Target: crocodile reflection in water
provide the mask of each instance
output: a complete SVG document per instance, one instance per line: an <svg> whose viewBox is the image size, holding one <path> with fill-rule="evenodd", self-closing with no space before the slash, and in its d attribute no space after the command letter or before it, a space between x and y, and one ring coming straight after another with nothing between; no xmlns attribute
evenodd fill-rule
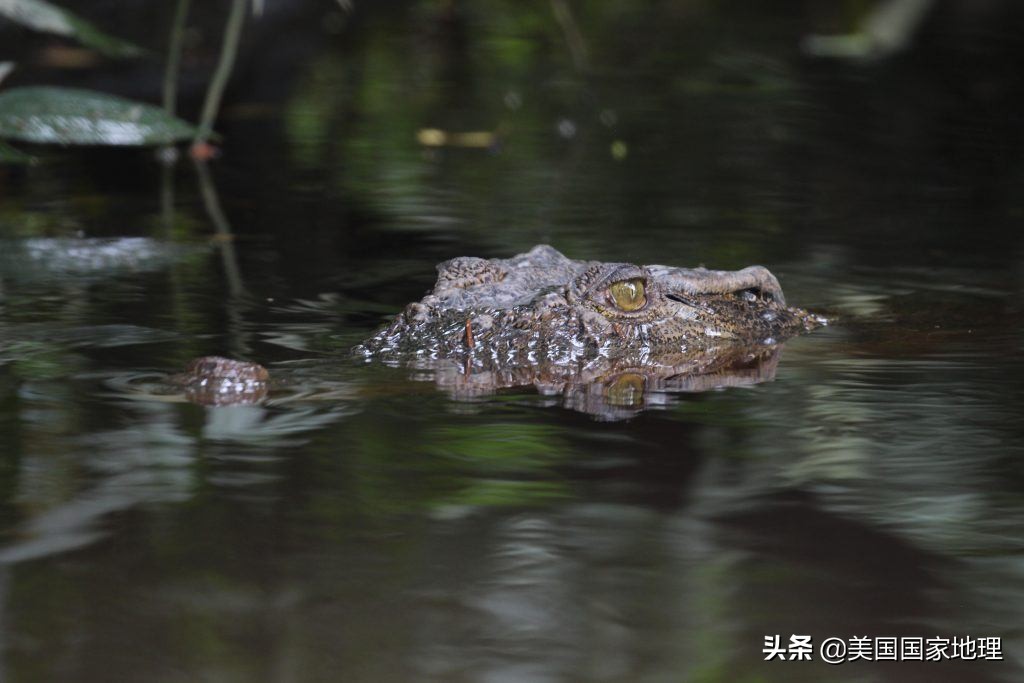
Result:
<svg viewBox="0 0 1024 683"><path fill-rule="evenodd" d="M822 317L786 305L778 280L761 265L730 271L571 260L550 246L542 245L509 259L458 258L439 264L436 286L420 301L409 304L393 322L353 349L357 357L429 371L428 376L459 399L488 394L504 388L535 386L541 394L560 397L565 406L608 417L644 408L650 392L698 391L737 384L750 384L773 378L781 341L826 323ZM261 388L266 378L247 364L200 359L185 376L192 387L219 382L219 403L230 402L232 386L242 387L238 399L246 400L246 383L220 382L219 368L227 368L231 377L257 372ZM205 403L203 391L194 398Z"/></svg>

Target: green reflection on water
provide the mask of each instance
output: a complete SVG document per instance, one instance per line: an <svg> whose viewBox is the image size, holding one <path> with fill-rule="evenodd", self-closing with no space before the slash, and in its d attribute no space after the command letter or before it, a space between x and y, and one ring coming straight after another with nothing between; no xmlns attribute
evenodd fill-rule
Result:
<svg viewBox="0 0 1024 683"><path fill-rule="evenodd" d="M1016 649L1024 582L1016 560L1021 549L1019 230L1002 222L1020 215L1020 194L990 186L957 156L983 149L988 166L1015 156L1011 140L987 148L985 107L967 106L966 140L946 136L950 111L871 88L870 72L813 74L793 54L798 31L769 8L734 13L719 3L574 3L590 69L578 69L547 3L461 2L469 17L453 30L426 1L331 44L315 44L263 122L228 117L226 157L212 167L249 297L231 298L218 252L202 248L138 270L0 272L0 518L6 551L43 540L42 551L3 570L4 662L12 680L271 680L419 680L433 672L508 673L508 661L533 663L553 680L614 671L619 680L827 680L892 675L892 670L765 670L759 660L762 635L787 626L880 634L910 625L921 635L954 630L1001 635ZM790 301L839 310L844 322L788 346L776 382L712 395L671 397L675 404L614 425L549 407L529 389L462 404L397 370L351 365L343 349L429 287L435 262L461 254L506 255L549 241L575 257L725 267L778 264ZM158 174L147 160L69 157L22 171L1 189L0 232L6 238L141 235L194 246L211 233L191 170L177 173L171 217L157 211ZM235 412L125 397L107 381L126 373L176 371L192 356L241 348L296 382L305 399ZM494 149L423 148L415 136L421 128L497 133ZM794 492L805 497L788 517L764 502ZM923 70L910 80L925 91L946 76ZM1019 168L1001 181L1016 188Z"/></svg>

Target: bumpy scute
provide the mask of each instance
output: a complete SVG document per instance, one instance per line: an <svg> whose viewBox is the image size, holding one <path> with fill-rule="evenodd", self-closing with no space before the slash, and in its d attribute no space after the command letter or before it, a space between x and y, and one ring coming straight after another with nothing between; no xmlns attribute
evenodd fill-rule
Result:
<svg viewBox="0 0 1024 683"><path fill-rule="evenodd" d="M799 308L788 307L777 278L761 265L730 271L574 260L545 244L508 259L455 258L439 265L436 286L419 301L410 303L395 319L353 350L357 356L432 370L433 381L460 400L511 387L534 386L544 398L603 419L620 419L663 403L665 394L753 384L773 378L783 340L825 324L824 319ZM262 366L209 356L195 361L178 380L191 400L209 405L260 401L267 391L268 377Z"/></svg>
<svg viewBox="0 0 1024 683"><path fill-rule="evenodd" d="M823 324L824 320L801 309L787 307L779 281L763 266L752 266L736 272L571 260L549 246L543 245L508 259L457 258L439 265L439 277L432 291L355 350L364 356L389 360L451 360L470 371L561 365L569 368L597 357L616 358L631 356L650 358L658 354L713 354L729 344L763 348Z"/></svg>

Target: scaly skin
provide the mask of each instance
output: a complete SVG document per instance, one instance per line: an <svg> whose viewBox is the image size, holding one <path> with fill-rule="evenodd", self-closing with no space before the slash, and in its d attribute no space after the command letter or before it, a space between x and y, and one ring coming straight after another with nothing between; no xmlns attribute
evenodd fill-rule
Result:
<svg viewBox="0 0 1024 683"><path fill-rule="evenodd" d="M606 419L620 419L663 401L665 393L701 391L724 386L752 384L773 378L781 341L825 324L825 320L802 309L787 307L778 280L765 268L755 265L735 272L571 260L543 244L509 259L458 258L439 264L437 284L421 301L409 304L393 322L353 350L357 356L432 370L433 381L457 398L468 398L510 387L534 386L544 395L557 396L564 406ZM208 404L245 403L263 398L269 377L260 365L218 358L200 358L179 379L191 400Z"/></svg>
<svg viewBox="0 0 1024 683"><path fill-rule="evenodd" d="M526 368L571 368L598 358L615 359L632 358L642 367L659 355L684 356L689 360L741 346L764 348L821 325L825 321L801 309L786 307L779 281L766 269L757 265L734 272L570 260L547 245L509 259L458 258L438 265L439 278L431 293L410 306L389 325L355 349L358 354L386 360L454 361L468 372L503 371ZM635 310L622 310L609 292L613 283L642 282L646 302Z"/></svg>
<svg viewBox="0 0 1024 683"><path fill-rule="evenodd" d="M169 383L180 387L189 401L203 405L225 405L258 403L266 396L269 386L269 372L260 364L214 356L204 356L191 361L183 373L169 377Z"/></svg>

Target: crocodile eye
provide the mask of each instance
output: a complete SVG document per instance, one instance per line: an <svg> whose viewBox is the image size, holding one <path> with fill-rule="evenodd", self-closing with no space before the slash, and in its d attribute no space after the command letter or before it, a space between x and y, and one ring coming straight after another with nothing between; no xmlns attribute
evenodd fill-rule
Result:
<svg viewBox="0 0 1024 683"><path fill-rule="evenodd" d="M647 303L644 280L639 278L614 282L607 288L611 300L618 309L627 312L633 312L642 309Z"/></svg>

